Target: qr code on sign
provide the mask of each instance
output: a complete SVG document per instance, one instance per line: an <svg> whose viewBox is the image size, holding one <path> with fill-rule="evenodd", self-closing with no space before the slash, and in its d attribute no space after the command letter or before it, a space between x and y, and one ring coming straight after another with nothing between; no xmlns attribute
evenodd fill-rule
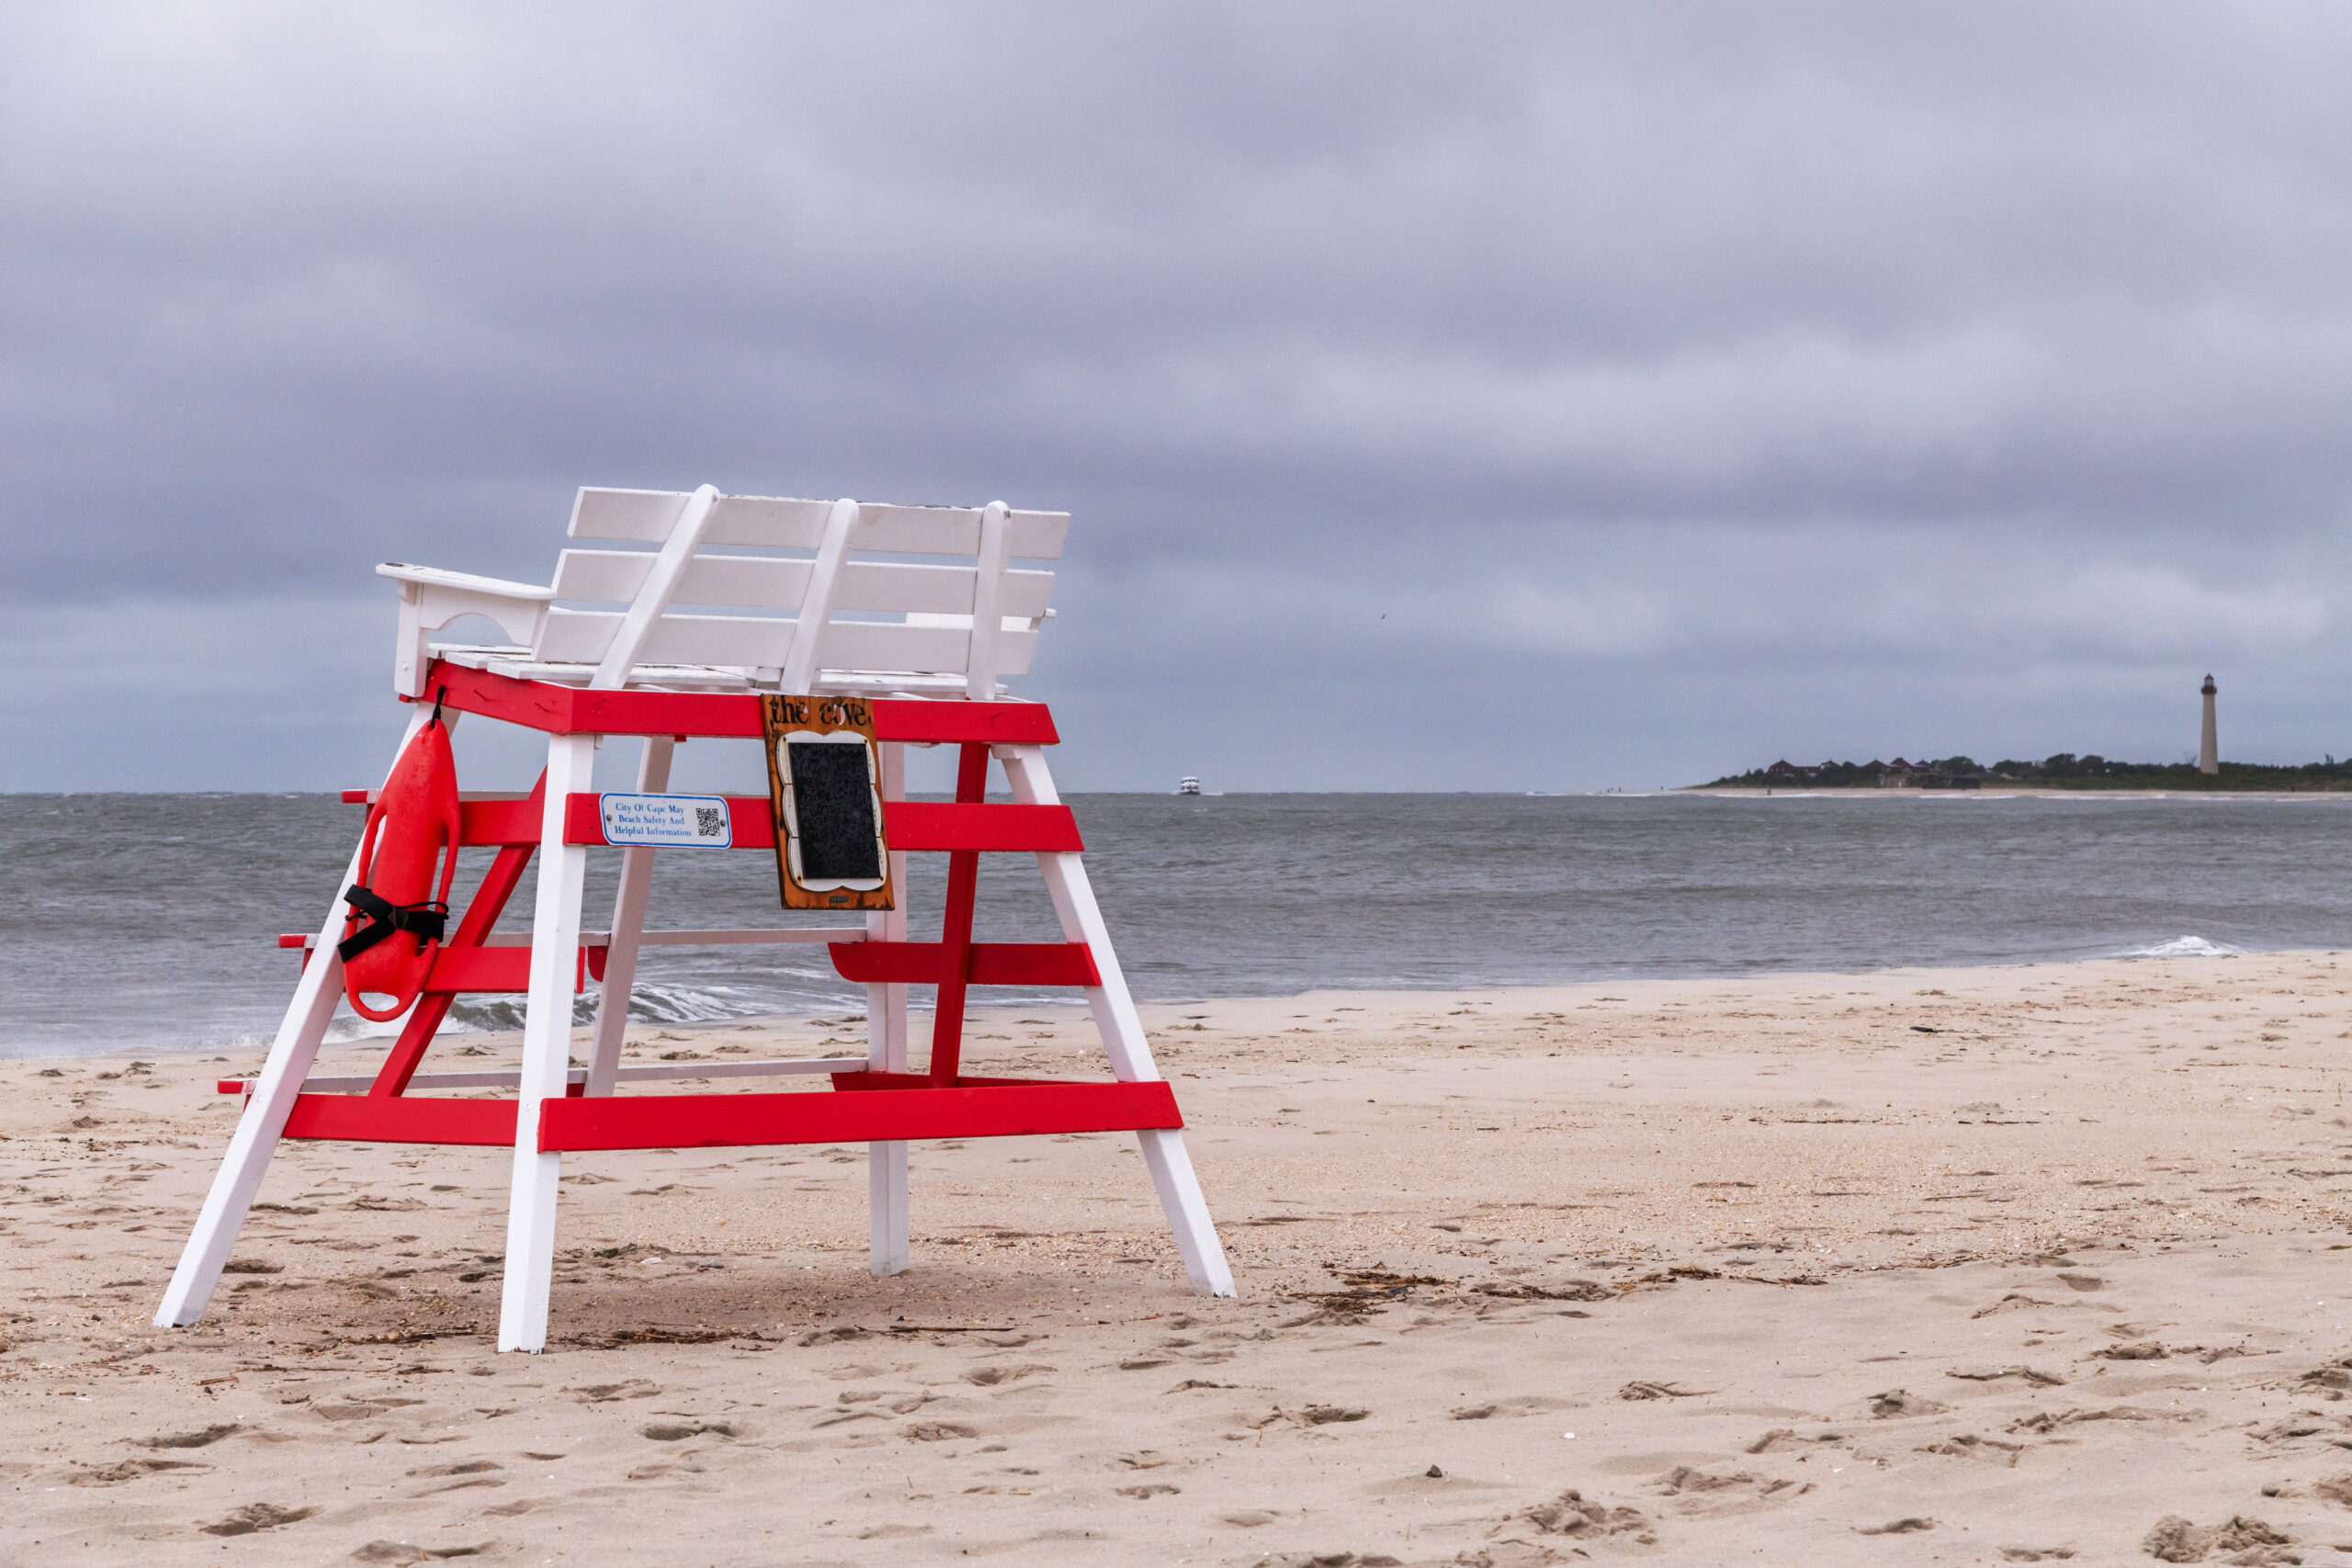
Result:
<svg viewBox="0 0 2352 1568"><path fill-rule="evenodd" d="M698 837L710 838L724 836L727 831L727 815L723 807L697 807L695 809L696 820L696 833Z"/></svg>

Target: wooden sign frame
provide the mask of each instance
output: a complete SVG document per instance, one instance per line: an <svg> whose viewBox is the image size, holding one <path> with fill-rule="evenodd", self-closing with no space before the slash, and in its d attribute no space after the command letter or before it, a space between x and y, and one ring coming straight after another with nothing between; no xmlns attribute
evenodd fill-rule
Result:
<svg viewBox="0 0 2352 1568"><path fill-rule="evenodd" d="M783 907L795 909L888 910L896 908L881 793L882 766L870 703L858 697L771 694L760 698ZM838 841L844 824L863 842L860 827L870 821L876 876L828 874L821 864L810 875L807 863L817 852L804 852L801 814L804 795L813 816L820 811L835 838L821 852L855 854L858 848ZM821 779L814 769L818 755L792 756L795 750L814 753L818 749L854 748L863 763L865 805L861 809L854 764L844 769L829 760ZM826 792L821 808L816 797L820 787Z"/></svg>

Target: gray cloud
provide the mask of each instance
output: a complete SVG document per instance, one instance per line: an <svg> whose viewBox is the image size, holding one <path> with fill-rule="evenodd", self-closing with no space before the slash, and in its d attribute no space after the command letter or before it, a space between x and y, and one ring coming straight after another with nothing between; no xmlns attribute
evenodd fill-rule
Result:
<svg viewBox="0 0 2352 1568"><path fill-rule="evenodd" d="M2179 750L2196 677L2222 666L2232 754L2282 758L2352 750L2352 710L2326 677L2345 653L2346 388L2352 383L2352 20L2324 6L1912 8L1804 7L17 7L0 19L0 417L8 719L44 741L0 764L5 787L325 786L380 766L390 611L367 566L394 557L531 578L548 570L571 487L595 482L1069 506L1078 515L1063 609L1030 690L1066 714L1072 783L1159 787L1187 769L1236 787L1654 785L1785 754ZM1400 726L1435 702L1478 732L1444 757L1400 752ZM227 668L268 671L261 700L219 701ZM123 735L115 689L146 693L144 745Z"/></svg>

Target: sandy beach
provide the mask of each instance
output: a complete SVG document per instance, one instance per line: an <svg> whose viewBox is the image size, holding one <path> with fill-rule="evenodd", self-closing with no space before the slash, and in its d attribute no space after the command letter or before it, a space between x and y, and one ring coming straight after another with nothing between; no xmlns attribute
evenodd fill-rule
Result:
<svg viewBox="0 0 2352 1568"><path fill-rule="evenodd" d="M279 1155L209 1317L190 1331L148 1321L236 1111L211 1084L255 1057L0 1063L6 1291L0 1293L0 1562L888 1563L993 1556L1026 1562L1532 1564L1648 1555L1681 1562L2352 1562L2352 1122L2342 1066L2352 1017L2336 953L1153 1004L1145 1010L1241 1284L1234 1302L1188 1295L1131 1139L1111 1135L916 1146L913 1272L878 1282L865 1273L862 1147L582 1156L567 1163L551 1348L539 1358L492 1353L506 1156L496 1151L295 1143ZM966 1051L976 1070L1096 1072L1091 1025L1074 1010L981 1013ZM639 1055L788 1054L863 1033L842 1018L639 1032ZM445 1041L435 1064L512 1056L511 1039ZM340 1046L321 1070L362 1070L381 1047Z"/></svg>

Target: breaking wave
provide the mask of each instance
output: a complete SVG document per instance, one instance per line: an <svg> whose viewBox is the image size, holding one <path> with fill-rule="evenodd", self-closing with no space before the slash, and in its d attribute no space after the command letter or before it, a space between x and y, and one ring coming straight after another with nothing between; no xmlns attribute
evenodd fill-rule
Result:
<svg viewBox="0 0 2352 1568"><path fill-rule="evenodd" d="M754 1016L778 1010L775 998L747 988L698 989L682 986L641 981L632 987L628 1015L633 1022L673 1024L694 1023ZM524 998L517 996L474 1002L462 1001L452 1007L447 1028L479 1032L510 1032L523 1029L526 1010ZM599 995L593 989L573 998L573 1026L580 1027L594 1022Z"/></svg>
<svg viewBox="0 0 2352 1568"><path fill-rule="evenodd" d="M2192 935L2183 935L2166 941L2121 952L2116 956L2132 958L2222 957L2243 955L2249 950Z"/></svg>

